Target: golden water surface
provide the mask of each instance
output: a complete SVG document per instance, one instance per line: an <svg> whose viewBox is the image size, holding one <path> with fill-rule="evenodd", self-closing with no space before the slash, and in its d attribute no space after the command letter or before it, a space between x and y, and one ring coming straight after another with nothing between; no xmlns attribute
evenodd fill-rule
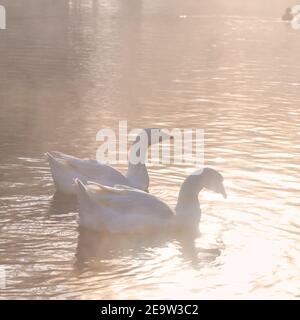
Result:
<svg viewBox="0 0 300 320"><path fill-rule="evenodd" d="M287 0L266 1L218 0L207 1L191 0L22 0L16 1L0 0L7 10L7 30L0 30L0 266L6 275L6 285L0 288L0 298L61 298L65 299L168 298L300 298L300 31L281 21L280 16L291 3ZM129 127L200 128L205 130L205 163L221 171L224 176L228 199L224 200L218 195L205 191L200 194L202 217L200 227L201 235L195 238L184 234L173 236L164 235L129 237L105 237L78 230L76 205L64 198L53 198L54 189L49 168L43 154L47 151L56 150L82 157L94 158L99 144L95 139L97 131L104 127L118 128L118 120L128 120ZM151 184L150 191L171 205L175 205L180 185L186 175L183 169L173 165L149 166Z"/></svg>

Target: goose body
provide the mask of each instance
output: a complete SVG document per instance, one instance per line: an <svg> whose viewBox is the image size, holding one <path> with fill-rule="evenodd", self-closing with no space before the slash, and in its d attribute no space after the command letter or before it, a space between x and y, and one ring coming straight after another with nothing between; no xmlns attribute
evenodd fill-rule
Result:
<svg viewBox="0 0 300 320"><path fill-rule="evenodd" d="M75 182L79 206L79 222L80 226L98 231L103 231L111 233L141 233L162 231L178 229L189 229L198 228L200 220L201 212L198 199L198 194L203 187L209 188L226 196L222 181L223 179L221 175L213 169L205 168L201 174L189 176L184 182L181 188L175 209L170 208L167 204L155 196L128 186L120 186L110 187L90 182L84 184L77 178Z"/></svg>
<svg viewBox="0 0 300 320"><path fill-rule="evenodd" d="M60 152L48 152L46 155L50 167L53 180L56 188L58 192L70 195L76 195L73 180L77 178L84 183L88 181L93 181L108 186L113 186L117 184L134 187L141 190L148 191L149 183L149 178L146 166L143 161L134 164L129 161L127 174L125 174L108 165L95 160L77 158ZM171 138L169 135L158 129L144 129L143 132L148 136L148 146L152 144L157 143L163 140ZM159 134L157 139L151 138L151 134L153 130L158 130ZM139 140L139 135L133 145L134 146Z"/></svg>
<svg viewBox="0 0 300 320"><path fill-rule="evenodd" d="M76 178L80 179L83 183L87 183L87 181L92 180L110 186L117 184L132 185L132 182L118 170L108 165L102 163L96 160L85 159L81 159L58 152L51 153L46 153L47 158L50 166L53 179L56 188L59 192L71 195L75 194L75 191L73 182ZM145 181L145 185L136 186L145 190L149 187Z"/></svg>

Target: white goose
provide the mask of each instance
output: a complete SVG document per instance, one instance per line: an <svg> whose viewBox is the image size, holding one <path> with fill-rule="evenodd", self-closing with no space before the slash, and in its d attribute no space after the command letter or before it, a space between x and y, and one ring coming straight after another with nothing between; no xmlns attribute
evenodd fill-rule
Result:
<svg viewBox="0 0 300 320"><path fill-rule="evenodd" d="M206 188L222 194L226 199L226 193L223 184L223 176L215 170L210 168L204 168L202 172L199 171L187 177L181 187L177 204L174 210L155 196L130 187L122 186L109 187L90 182L86 186L77 178L75 182L79 207L79 225L85 228L112 233L142 233L166 230L189 229L197 229L200 221L201 211L199 204L198 195L202 188Z"/></svg>
<svg viewBox="0 0 300 320"><path fill-rule="evenodd" d="M93 181L108 186L113 186L117 184L133 187L144 191L148 191L149 183L149 178L146 166L144 161L137 162L129 161L126 175L108 165L102 163L96 160L85 159L81 159L58 152L45 153L48 160L51 170L53 180L57 191L65 194L74 195L76 194L74 186L74 179L79 178L84 184L88 181ZM148 146L160 142L163 140L174 138L160 129L154 129L148 128L143 130L137 137L132 146L130 152L138 154L139 150L133 147L140 141L142 133L147 135ZM146 156L143 153L142 156Z"/></svg>

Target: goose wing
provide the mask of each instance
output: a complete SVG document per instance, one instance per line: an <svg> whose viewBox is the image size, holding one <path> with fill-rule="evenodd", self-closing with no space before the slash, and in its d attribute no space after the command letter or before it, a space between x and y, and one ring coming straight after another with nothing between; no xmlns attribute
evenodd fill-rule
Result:
<svg viewBox="0 0 300 320"><path fill-rule="evenodd" d="M96 160L82 159L68 155L58 152L53 152L49 154L58 161L62 163L65 167L70 169L82 176L86 177L86 179L101 181L101 183L111 185L118 184L116 183L123 184L127 184L128 182L127 178L119 171L108 165L102 163Z"/></svg>
<svg viewBox="0 0 300 320"><path fill-rule="evenodd" d="M92 201L98 204L106 207L111 209L115 212L117 212L123 215L137 214L142 215L148 215L154 217L164 218L168 218L174 215L174 211L165 203L155 196L137 189L126 186L119 185L114 187L105 186L100 184L90 182L86 187L86 191Z"/></svg>

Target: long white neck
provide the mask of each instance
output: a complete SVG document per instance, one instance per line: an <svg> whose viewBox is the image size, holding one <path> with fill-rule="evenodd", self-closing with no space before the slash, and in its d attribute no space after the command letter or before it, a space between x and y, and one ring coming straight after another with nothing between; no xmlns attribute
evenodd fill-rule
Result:
<svg viewBox="0 0 300 320"><path fill-rule="evenodd" d="M135 164L130 161L132 153L137 151L132 148L131 148L129 156L128 169L126 175L126 176L130 183L132 187L133 187L146 191L148 191L149 185L149 177L147 169L145 164L145 160L146 154L142 155L143 159L141 156L141 162Z"/></svg>
<svg viewBox="0 0 300 320"><path fill-rule="evenodd" d="M133 164L129 163L128 166L128 170L126 176L130 183L132 187L140 189L146 191L148 191L149 183L149 178L146 166L145 164Z"/></svg>
<svg viewBox="0 0 300 320"><path fill-rule="evenodd" d="M199 202L198 197L199 192L203 189L203 179L201 175L191 175L186 178L181 187L178 198L177 204L175 209L176 213L176 218L178 223L191 224L195 224L197 227L200 220L201 215L201 211Z"/></svg>

